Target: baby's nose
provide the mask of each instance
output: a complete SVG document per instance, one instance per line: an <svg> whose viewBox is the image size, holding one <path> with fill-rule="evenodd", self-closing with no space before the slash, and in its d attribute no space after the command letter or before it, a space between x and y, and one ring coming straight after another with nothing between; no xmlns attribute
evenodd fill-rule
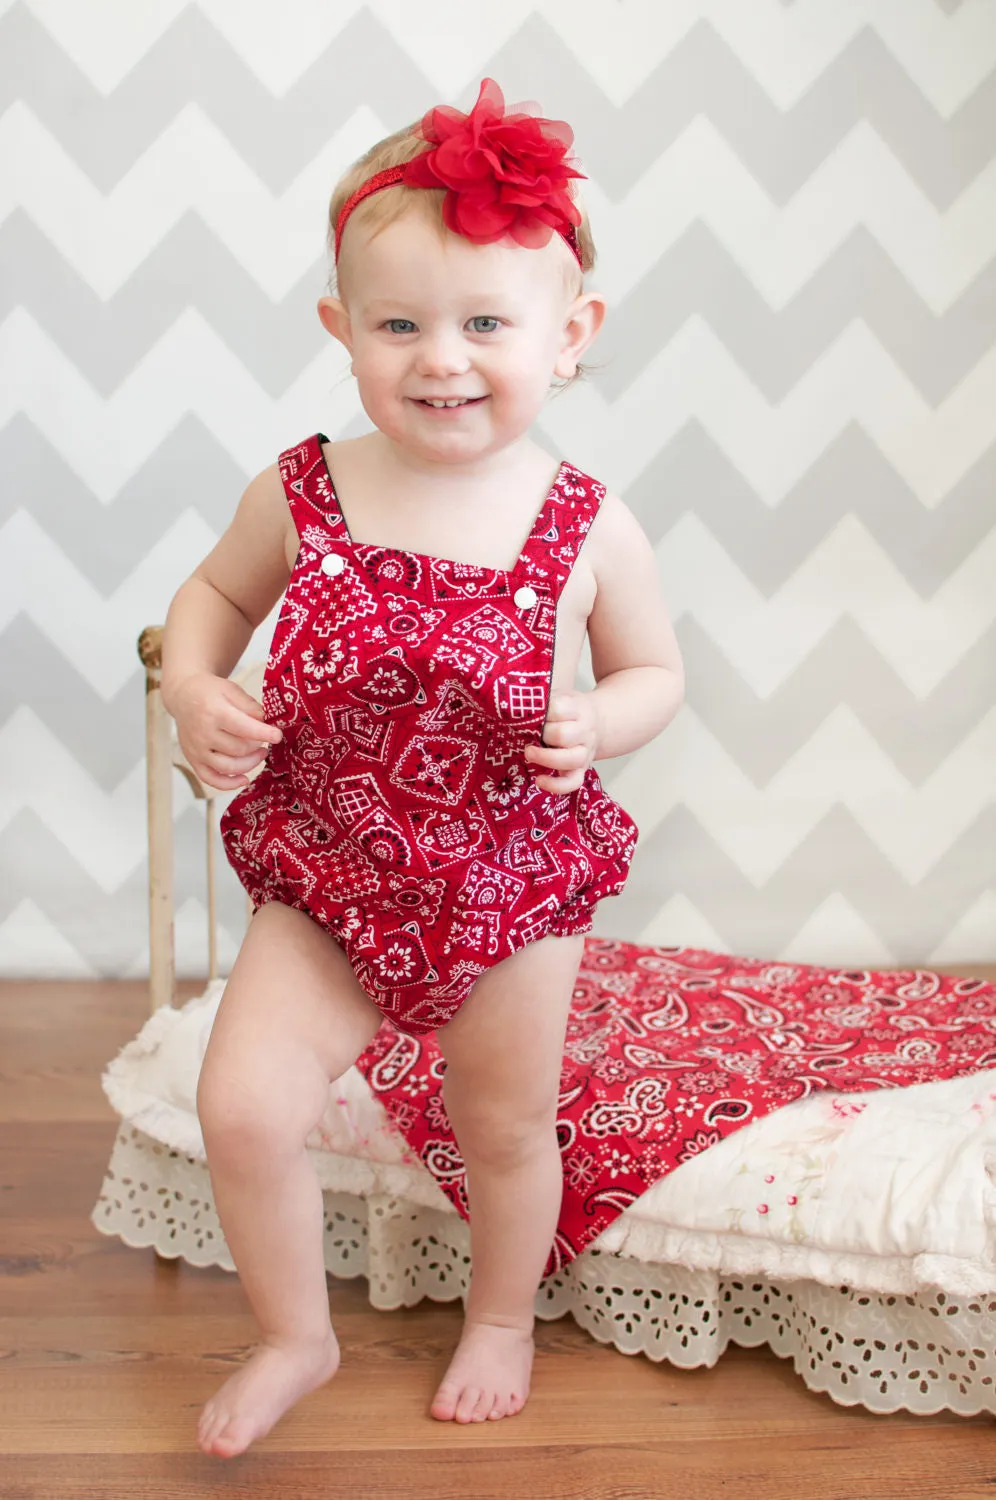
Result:
<svg viewBox="0 0 996 1500"><path fill-rule="evenodd" d="M451 335L443 335L428 336L419 342L417 365L420 374L437 376L442 375L458 374L469 368L470 361L461 340Z"/></svg>

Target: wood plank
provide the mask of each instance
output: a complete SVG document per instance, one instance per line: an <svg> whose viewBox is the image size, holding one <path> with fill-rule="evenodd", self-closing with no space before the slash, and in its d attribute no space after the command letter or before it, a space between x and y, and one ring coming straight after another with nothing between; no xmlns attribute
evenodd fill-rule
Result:
<svg viewBox="0 0 996 1500"><path fill-rule="evenodd" d="M842 1447L828 1453L826 1446L772 1451L758 1438L745 1448L721 1442L702 1447L675 1440L605 1448L580 1442L568 1447L482 1449L468 1425L459 1436L469 1439L423 1463L404 1451L357 1451L330 1441L314 1452L291 1455L253 1450L223 1467L202 1454L18 1457L16 1500L201 1500L220 1495L236 1500L451 1500L704 1500L717 1494L735 1500L955 1500L990 1500L993 1468L981 1458L955 1472L914 1449L895 1454L883 1444L864 1444L858 1453ZM0 1481L11 1471L0 1459ZM505 1424L489 1424L492 1439Z"/></svg>
<svg viewBox="0 0 996 1500"><path fill-rule="evenodd" d="M880 1417L813 1392L771 1350L730 1348L714 1369L682 1370L600 1345L569 1318L538 1324L533 1396L519 1417L495 1424L436 1423L428 1406L459 1334L462 1307L429 1303L384 1314L369 1307L365 1280L329 1281L330 1302L344 1362L334 1381L301 1402L250 1452L228 1463L200 1454L193 1439L200 1406L253 1347L256 1326L236 1275L162 1261L99 1233L89 1221L117 1124L99 1086L99 1071L146 1019L144 983L0 982L0 1500L174 1500L218 1494L318 1500L321 1496L458 1500L695 1500L716 1494L772 1500L981 1500L996 1488L996 1452L990 1416ZM198 993L203 984L187 980L180 997Z"/></svg>

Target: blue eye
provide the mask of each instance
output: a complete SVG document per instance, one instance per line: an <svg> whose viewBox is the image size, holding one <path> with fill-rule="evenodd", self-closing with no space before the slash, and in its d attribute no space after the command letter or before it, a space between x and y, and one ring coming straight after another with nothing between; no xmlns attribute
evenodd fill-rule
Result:
<svg viewBox="0 0 996 1500"><path fill-rule="evenodd" d="M493 325L485 328L474 327L473 331L477 333L492 333L500 326L501 319L491 315L477 315L470 320L473 326L482 323ZM395 318L386 321L382 326L386 327L391 333L396 331L394 325L403 324L407 326L401 329L402 334L409 332L416 327L412 320L400 318Z"/></svg>

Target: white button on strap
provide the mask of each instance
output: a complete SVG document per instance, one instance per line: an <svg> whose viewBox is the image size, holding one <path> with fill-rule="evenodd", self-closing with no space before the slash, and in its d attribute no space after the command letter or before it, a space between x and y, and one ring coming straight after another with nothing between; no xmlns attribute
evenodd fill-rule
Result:
<svg viewBox="0 0 996 1500"><path fill-rule="evenodd" d="M344 569L346 565L345 560L341 555L334 553L330 553L323 557L321 564L321 568L324 573L330 576L335 576L341 573Z"/></svg>
<svg viewBox="0 0 996 1500"><path fill-rule="evenodd" d="M525 609L533 607L537 602L537 594L530 586L523 586L517 590L514 596L514 601L517 607L521 609Z"/></svg>

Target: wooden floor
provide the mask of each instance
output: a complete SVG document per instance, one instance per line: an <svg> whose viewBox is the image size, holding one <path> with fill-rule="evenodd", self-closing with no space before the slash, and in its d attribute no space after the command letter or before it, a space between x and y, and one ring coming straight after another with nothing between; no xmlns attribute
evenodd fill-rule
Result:
<svg viewBox="0 0 996 1500"><path fill-rule="evenodd" d="M459 1303L380 1314L367 1306L364 1280L330 1281L331 1313L345 1356L336 1380L301 1403L247 1454L227 1462L202 1455L193 1440L198 1409L254 1344L254 1322L235 1275L159 1261L100 1234L89 1222L117 1124L99 1086L99 1071L141 1025L148 1011L143 983L4 982L0 992L0 1500L176 1500L217 1495L265 1500L401 1497L464 1500L666 1500L747 1500L964 1499L996 1495L996 1425L992 1418L877 1416L808 1391L788 1363L763 1350L731 1349L713 1370L681 1371L599 1345L569 1319L539 1324L533 1395L521 1415L495 1424L443 1425L428 1416L428 1406L460 1330ZM187 983L181 999L203 988Z"/></svg>

